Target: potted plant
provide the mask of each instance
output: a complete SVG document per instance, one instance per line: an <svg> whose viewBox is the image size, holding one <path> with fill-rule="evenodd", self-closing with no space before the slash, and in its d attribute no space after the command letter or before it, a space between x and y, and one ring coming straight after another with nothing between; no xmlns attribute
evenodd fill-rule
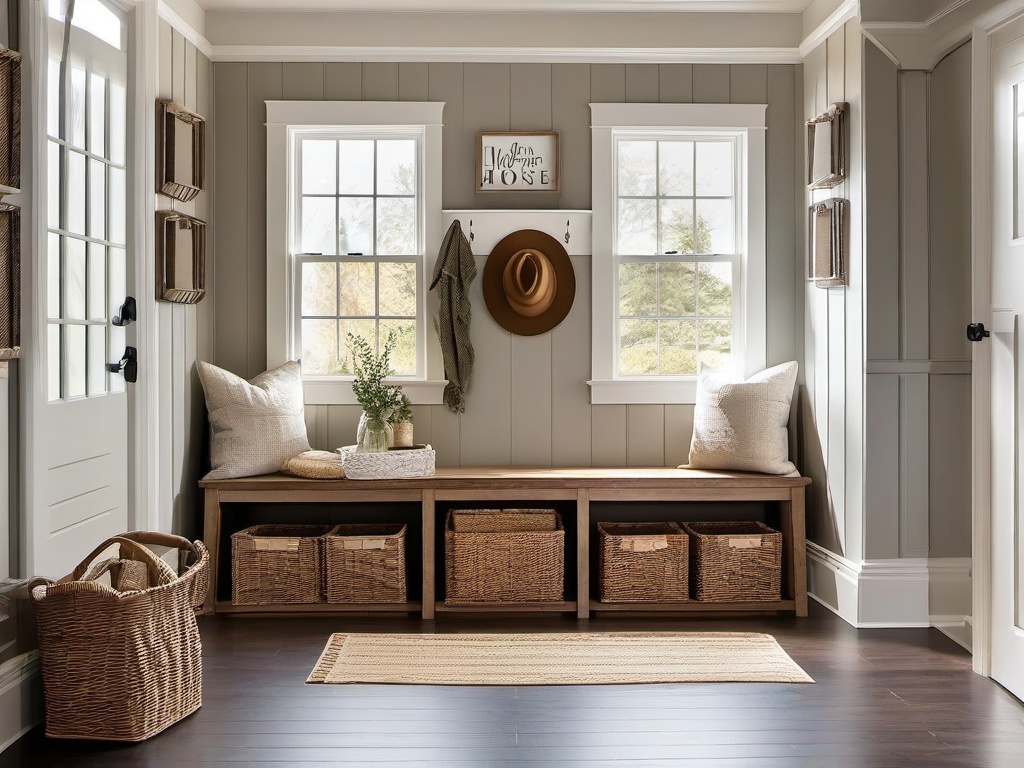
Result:
<svg viewBox="0 0 1024 768"><path fill-rule="evenodd" d="M411 402L407 395L402 393L398 407L392 417L391 425L393 429L394 447L410 447L414 444L413 437L413 416L411 408Z"/></svg>
<svg viewBox="0 0 1024 768"><path fill-rule="evenodd" d="M392 373L390 366L390 356L396 341L394 334L390 333L379 355L375 353L370 343L360 336L349 333L347 337L348 346L352 354L354 373L352 385L354 394L363 411L357 432L357 451L365 453L386 452L391 445L393 432L390 422L401 404L402 396L401 386L384 384L384 379Z"/></svg>

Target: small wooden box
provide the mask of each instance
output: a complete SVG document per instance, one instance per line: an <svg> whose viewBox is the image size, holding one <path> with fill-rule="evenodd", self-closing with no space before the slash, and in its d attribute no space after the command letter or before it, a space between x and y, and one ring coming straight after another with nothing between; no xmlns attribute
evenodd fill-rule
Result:
<svg viewBox="0 0 1024 768"><path fill-rule="evenodd" d="M159 109L160 143L159 154L159 192L183 202L191 201L205 187L205 118L168 99L158 101Z"/></svg>
<svg viewBox="0 0 1024 768"><path fill-rule="evenodd" d="M206 293L205 287L206 223L199 219L174 211L157 211L157 243L159 284L157 300L188 304L195 304L202 300Z"/></svg>

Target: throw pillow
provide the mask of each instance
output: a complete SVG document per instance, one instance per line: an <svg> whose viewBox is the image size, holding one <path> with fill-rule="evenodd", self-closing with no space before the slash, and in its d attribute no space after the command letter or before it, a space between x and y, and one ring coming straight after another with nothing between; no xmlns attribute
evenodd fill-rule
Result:
<svg viewBox="0 0 1024 768"><path fill-rule="evenodd" d="M788 457L788 422L798 367L797 362L789 362L767 369L744 380L736 381L720 373L703 373L699 376L694 417L694 425L688 466L692 468L746 471L781 475L796 472L795 467Z"/></svg>
<svg viewBox="0 0 1024 768"><path fill-rule="evenodd" d="M300 363L291 361L279 367L261 374L250 382L230 372L208 363L198 361L197 366L205 394L211 429L211 470L205 479L226 479L279 472L285 460L310 449L303 412L304 403Z"/></svg>
<svg viewBox="0 0 1024 768"><path fill-rule="evenodd" d="M286 460L281 468L283 473L305 478L318 479L345 479L342 457L339 453L319 450L311 450L290 458Z"/></svg>

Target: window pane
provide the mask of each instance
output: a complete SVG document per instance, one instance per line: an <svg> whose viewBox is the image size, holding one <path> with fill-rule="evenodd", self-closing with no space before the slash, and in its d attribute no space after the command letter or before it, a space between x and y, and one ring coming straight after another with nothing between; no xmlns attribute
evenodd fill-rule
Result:
<svg viewBox="0 0 1024 768"><path fill-rule="evenodd" d="M63 317L67 319L85 319L86 311L86 245L84 241L71 238L65 238L64 304L64 312Z"/></svg>
<svg viewBox="0 0 1024 768"><path fill-rule="evenodd" d="M619 372L623 375L646 375L658 373L657 320L623 320L619 322L620 336L620 353Z"/></svg>
<svg viewBox="0 0 1024 768"><path fill-rule="evenodd" d="M302 315L334 316L337 312L337 273L338 265L333 262L307 262L302 265Z"/></svg>
<svg viewBox="0 0 1024 768"><path fill-rule="evenodd" d="M84 155L74 151L67 152L68 164L67 181L65 190L67 203L65 226L71 232L84 235L86 223L86 159Z"/></svg>
<svg viewBox="0 0 1024 768"><path fill-rule="evenodd" d="M60 176L60 145L50 141L47 148L47 165L48 187L47 192L48 226L52 228L60 228L61 193Z"/></svg>
<svg viewBox="0 0 1024 768"><path fill-rule="evenodd" d="M693 375L698 372L696 358L696 323L692 321L678 321L670 320L661 322L661 366L660 373L664 375Z"/></svg>
<svg viewBox="0 0 1024 768"><path fill-rule="evenodd" d="M410 255L416 253L416 207L414 198L377 198L377 255Z"/></svg>
<svg viewBox="0 0 1024 768"><path fill-rule="evenodd" d="M702 368L724 368L729 364L732 344L732 333L731 322L727 320L701 320L699 324L700 344L700 364Z"/></svg>
<svg viewBox="0 0 1024 768"><path fill-rule="evenodd" d="M736 252L735 233L735 222L732 200L698 200L696 204L697 226L697 240L695 253L732 254Z"/></svg>
<svg viewBox="0 0 1024 768"><path fill-rule="evenodd" d="M698 196L731 196L733 192L733 142L698 142L696 150L696 192Z"/></svg>
<svg viewBox="0 0 1024 768"><path fill-rule="evenodd" d="M619 205L617 253L636 255L657 253L657 200L619 199Z"/></svg>
<svg viewBox="0 0 1024 768"><path fill-rule="evenodd" d="M105 130L106 108L106 81L103 76L91 72L89 80L89 105L88 109L89 127L89 137L88 142L89 150L94 154L101 156L106 156L106 139Z"/></svg>
<svg viewBox="0 0 1024 768"><path fill-rule="evenodd" d="M690 254L703 251L695 251L695 246L693 238L693 201L688 199L679 200L673 199L664 199L659 201L661 212L660 253L674 252L682 254Z"/></svg>
<svg viewBox="0 0 1024 768"><path fill-rule="evenodd" d="M48 237L47 282L47 317L56 319L60 317L60 236L50 233Z"/></svg>
<svg viewBox="0 0 1024 768"><path fill-rule="evenodd" d="M69 102L67 106L67 124L70 134L67 139L76 147L85 148L85 125L86 73L83 69L71 68Z"/></svg>
<svg viewBox="0 0 1024 768"><path fill-rule="evenodd" d="M72 22L73 26L82 29L113 47L120 50L122 46L121 38L122 30L121 18L105 5L98 0L76 0L75 9Z"/></svg>
<svg viewBox="0 0 1024 768"><path fill-rule="evenodd" d="M339 252L343 254L373 254L373 198L340 198L339 203L339 235L340 239Z"/></svg>
<svg viewBox="0 0 1024 768"><path fill-rule="evenodd" d="M112 82L109 85L110 94L109 159L113 162L120 164L125 163L126 149L126 95L125 86Z"/></svg>
<svg viewBox="0 0 1024 768"><path fill-rule="evenodd" d="M58 61L51 59L48 61L47 104L47 134L54 137L59 137L59 101L60 65Z"/></svg>
<svg viewBox="0 0 1024 768"><path fill-rule="evenodd" d="M380 340L382 345L386 342L389 332L394 332L396 342L390 358L391 367L395 375L413 375L416 371L416 337L414 320L380 320Z"/></svg>
<svg viewBox="0 0 1024 768"><path fill-rule="evenodd" d="M106 239L106 166L103 162L89 159L89 236L98 239Z"/></svg>
<svg viewBox="0 0 1024 768"><path fill-rule="evenodd" d="M105 368L106 356L106 326L94 325L88 327L88 345L87 360L88 368L87 375L88 395L104 394L106 390L106 373Z"/></svg>
<svg viewBox="0 0 1024 768"><path fill-rule="evenodd" d="M59 400L61 396L61 326L55 323L47 325L47 364L48 400Z"/></svg>
<svg viewBox="0 0 1024 768"><path fill-rule="evenodd" d="M341 140L339 144L339 193L347 195L372 195L374 191L374 140Z"/></svg>
<svg viewBox="0 0 1024 768"><path fill-rule="evenodd" d="M619 265L619 311L621 316L644 317L654 317L657 313L657 265L652 263L624 263Z"/></svg>
<svg viewBox="0 0 1024 768"><path fill-rule="evenodd" d="M86 395L86 328L82 325L65 325L64 329L65 337L65 350L66 379L67 390L64 396L68 398L80 397Z"/></svg>
<svg viewBox="0 0 1024 768"><path fill-rule="evenodd" d="M371 262L342 262L340 266L339 299L340 309L339 314L343 316L373 316L375 312L375 264ZM366 338L372 343L373 339L372 335Z"/></svg>
<svg viewBox="0 0 1024 768"><path fill-rule="evenodd" d="M657 176L657 143L652 141L619 141L618 146L618 188L620 196L654 196L657 192L656 188Z"/></svg>
<svg viewBox="0 0 1024 768"><path fill-rule="evenodd" d="M333 320L302 320L302 368L304 373L310 375L324 375L344 373L338 353L338 322Z"/></svg>
<svg viewBox="0 0 1024 768"><path fill-rule="evenodd" d="M377 142L377 195L414 195L416 187L415 168L416 142L412 140L389 140Z"/></svg>
<svg viewBox="0 0 1024 768"><path fill-rule="evenodd" d="M659 293L660 315L664 317L681 317L694 315L696 311L696 265L692 263L665 263L660 265Z"/></svg>
<svg viewBox="0 0 1024 768"><path fill-rule="evenodd" d="M728 317L732 315L732 265L728 263L700 263L700 315L705 316L723 316Z"/></svg>
<svg viewBox="0 0 1024 768"><path fill-rule="evenodd" d="M88 280L88 315L90 319L106 319L108 316L106 308L107 304L106 279L106 247L99 244L91 243L89 247Z"/></svg>
<svg viewBox="0 0 1024 768"><path fill-rule="evenodd" d="M340 341L342 353L345 357L346 373L352 373L351 351L348 347L347 339L349 333L361 337L372 345L376 345L376 321L372 319L349 319L340 321Z"/></svg>
<svg viewBox="0 0 1024 768"><path fill-rule="evenodd" d="M416 316L416 263L404 263L382 262L379 266L379 311L381 315L402 316Z"/></svg>
<svg viewBox="0 0 1024 768"><path fill-rule="evenodd" d="M303 197L301 203L302 218L301 243L300 248L303 253L336 254L336 198L317 198Z"/></svg>
<svg viewBox="0 0 1024 768"><path fill-rule="evenodd" d="M124 244L126 240L126 172L122 169L109 168L109 183L108 220L109 224L108 239L116 244Z"/></svg>
<svg viewBox="0 0 1024 768"><path fill-rule="evenodd" d="M688 197L693 195L694 181L693 176L694 154L694 143L687 141L663 141L658 143L659 149L659 195Z"/></svg>
<svg viewBox="0 0 1024 768"><path fill-rule="evenodd" d="M301 142L302 163L301 190L303 194L335 194L337 186L337 142L333 140L305 140Z"/></svg>

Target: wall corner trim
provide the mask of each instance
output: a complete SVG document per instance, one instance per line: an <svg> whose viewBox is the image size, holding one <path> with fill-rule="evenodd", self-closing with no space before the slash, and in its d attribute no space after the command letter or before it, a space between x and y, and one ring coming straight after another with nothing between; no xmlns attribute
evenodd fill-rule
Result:
<svg viewBox="0 0 1024 768"><path fill-rule="evenodd" d="M207 59L213 60L215 49L210 41L190 24L163 0L158 0L158 16L165 20L187 40L193 44Z"/></svg>

